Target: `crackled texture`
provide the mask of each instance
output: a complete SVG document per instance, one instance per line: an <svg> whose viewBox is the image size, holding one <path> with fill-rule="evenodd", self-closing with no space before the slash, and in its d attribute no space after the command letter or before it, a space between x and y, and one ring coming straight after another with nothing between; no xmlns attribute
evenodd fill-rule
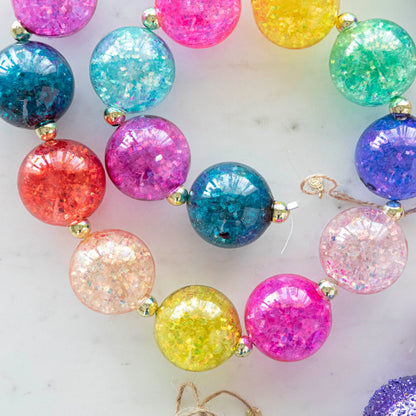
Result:
<svg viewBox="0 0 416 416"><path fill-rule="evenodd" d="M259 350L271 358L280 361L296 361L304 359L315 353L323 344L331 331L332 319L330 302L324 295L317 284L304 277L293 274L280 274L267 279L258 285L251 294L246 304L245 317L245 324L248 335Z"/></svg>
<svg viewBox="0 0 416 416"><path fill-rule="evenodd" d="M115 106L130 112L139 112L155 106L165 98L171 90L175 76L175 68L174 59L170 50L163 40L147 29L136 27L124 27L113 31L101 40L93 52L90 64L90 77L92 85L97 94L107 106Z"/></svg>
<svg viewBox="0 0 416 416"><path fill-rule="evenodd" d="M375 106L388 103L394 96L403 94L412 84L416 75L416 51L414 42L407 32L395 23L380 19L371 19L353 25L339 34L332 49L330 57L330 71L333 82L339 91L348 99L357 104L368 106Z"/></svg>
<svg viewBox="0 0 416 416"><path fill-rule="evenodd" d="M81 302L90 309L105 314L121 314L137 309L142 299L150 294L154 283L155 273L155 268L152 255L145 243L133 234L120 230L105 230L92 233L79 244L71 259L69 272L72 289Z"/></svg>
<svg viewBox="0 0 416 416"><path fill-rule="evenodd" d="M319 251L321 263L327 275L335 280L341 286L349 291L361 294L368 294L375 293L387 288L399 278L403 271L407 262L408 253L407 242L404 233L398 224L380 210L375 208L365 207L357 207L342 212L332 219L323 231L320 242Z"/></svg>
<svg viewBox="0 0 416 416"><path fill-rule="evenodd" d="M53 225L67 226L90 216L99 207L105 192L105 171L100 161L92 151L81 143L69 140L54 140L43 143L31 151L23 161L18 174L18 189L23 203L30 213L40 220Z"/></svg>
<svg viewBox="0 0 416 416"><path fill-rule="evenodd" d="M416 413L416 376L409 376L393 380L390 380L389 382L378 389L371 398L367 407L365 408L363 416L414 416Z"/></svg>
<svg viewBox="0 0 416 416"><path fill-rule="evenodd" d="M172 123L162 118L150 116L140 116L129 120L120 125L108 142L105 155L106 165L109 176L118 189L130 197L145 200L158 200L166 198L169 194L180 186L184 184L188 173L190 161L190 150L186 139L181 131Z"/></svg>
<svg viewBox="0 0 416 416"><path fill-rule="evenodd" d="M85 26L89 21L94 13L97 1L95 0L11 0L17 20L30 32L42 36L47 36L58 37L70 35L76 32Z"/></svg>
<svg viewBox="0 0 416 416"><path fill-rule="evenodd" d="M390 115L376 121L367 128L358 141L355 154L355 165L360 178L369 190L383 197L396 200L412 198L416 196L416 120L413 116L403 120L399 120Z"/></svg>
<svg viewBox="0 0 416 416"><path fill-rule="evenodd" d="M339 8L339 0L251 0L254 16L257 26L264 36L272 42L282 47L294 49L306 48L312 46L321 40L330 32L334 25Z"/></svg>
<svg viewBox="0 0 416 416"><path fill-rule="evenodd" d="M195 48L204 48L216 45L229 36L236 26L240 16L241 8L241 4L240 0L156 0L155 7L158 21L162 29L175 41L185 46Z"/></svg>
<svg viewBox="0 0 416 416"><path fill-rule="evenodd" d="M195 181L190 191L188 202L188 213L192 225L199 235L206 241L217 246L227 248L234 248L246 245L260 237L269 225L271 220L271 209L273 198L269 187L260 174L253 169L245 165L232 162L225 162L210 167L201 173Z"/></svg>
<svg viewBox="0 0 416 416"><path fill-rule="evenodd" d="M157 311L154 330L156 342L164 356L176 366L189 371L204 371L216 367L225 361L234 353L241 335L241 329L238 315L231 301L220 292L210 287L194 285L182 288L167 297Z"/></svg>
<svg viewBox="0 0 416 416"><path fill-rule="evenodd" d="M18 127L35 128L39 124L46 121L59 119L70 106L74 92L74 80L70 66L63 56L53 48L40 42L26 42L24 43L14 43L0 52L0 115L6 121Z"/></svg>

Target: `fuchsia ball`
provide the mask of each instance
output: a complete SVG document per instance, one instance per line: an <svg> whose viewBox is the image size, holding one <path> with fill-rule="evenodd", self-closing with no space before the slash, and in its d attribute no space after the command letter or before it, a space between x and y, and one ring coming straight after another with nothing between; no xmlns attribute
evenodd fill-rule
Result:
<svg viewBox="0 0 416 416"><path fill-rule="evenodd" d="M204 48L213 46L221 42L231 34L238 22L241 11L241 0L156 0L155 7L158 21L162 29L175 41L185 46L195 48Z"/></svg>
<svg viewBox="0 0 416 416"><path fill-rule="evenodd" d="M172 123L162 118L151 116L139 116L122 123L111 137L107 145L105 159L107 170L110 178L120 191L133 198L143 200L160 200L165 198L179 187L184 184L188 173L190 162L190 151L188 143L182 132Z"/></svg>
<svg viewBox="0 0 416 416"><path fill-rule="evenodd" d="M245 322L247 333L257 348L272 359L289 362L305 359L319 350L329 335L332 323L332 317L330 301L324 295L317 284L304 277L293 274L282 274L271 277L259 284L250 295L245 309Z"/></svg>

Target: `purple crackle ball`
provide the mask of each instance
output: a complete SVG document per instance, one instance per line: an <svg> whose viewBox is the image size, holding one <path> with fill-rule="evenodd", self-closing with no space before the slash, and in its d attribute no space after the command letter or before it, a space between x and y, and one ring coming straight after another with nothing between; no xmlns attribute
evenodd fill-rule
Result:
<svg viewBox="0 0 416 416"><path fill-rule="evenodd" d="M105 159L108 174L110 178L120 191L133 198L143 200L160 200L166 198L171 193L184 184L189 170L190 162L190 151L188 143L182 132L172 123L162 118L151 116L139 116L122 123L111 137L107 145Z"/></svg>
<svg viewBox="0 0 416 416"><path fill-rule="evenodd" d="M416 197L416 118L410 117L401 120L389 115L376 121L365 130L358 141L355 154L355 162L357 171L361 179L367 188L379 196L395 200L401 200Z"/></svg>
<svg viewBox="0 0 416 416"><path fill-rule="evenodd" d="M416 414L416 376L409 376L393 380L390 380L389 382L378 389L371 398L367 406L364 411L363 416L412 416Z"/></svg>

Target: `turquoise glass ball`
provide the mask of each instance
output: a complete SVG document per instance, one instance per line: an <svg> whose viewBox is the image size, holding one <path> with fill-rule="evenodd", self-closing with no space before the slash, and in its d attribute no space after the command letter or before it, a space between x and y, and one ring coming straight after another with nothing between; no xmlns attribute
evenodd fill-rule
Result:
<svg viewBox="0 0 416 416"><path fill-rule="evenodd" d="M273 198L269 187L261 175L249 166L232 162L226 162L217 164L208 168L200 174L191 187L187 204L188 212L191 223L195 230L205 241L219 247L228 248L235 248L244 246L254 241L262 235L271 222Z"/></svg>
<svg viewBox="0 0 416 416"><path fill-rule="evenodd" d="M175 65L173 55L165 42L151 31L145 28L133 27L122 27L110 33L99 42L92 54L90 65L90 77L93 88L102 101L108 106L114 106L129 112L138 112L146 110L157 105L170 93L175 77Z"/></svg>
<svg viewBox="0 0 416 416"><path fill-rule="evenodd" d="M365 106L375 106L388 103L394 97L403 94L412 84L416 75L416 49L413 40L405 30L393 22L380 19L370 19L352 25L339 34L331 52L329 66L332 79L338 90L348 99L357 104Z"/></svg>

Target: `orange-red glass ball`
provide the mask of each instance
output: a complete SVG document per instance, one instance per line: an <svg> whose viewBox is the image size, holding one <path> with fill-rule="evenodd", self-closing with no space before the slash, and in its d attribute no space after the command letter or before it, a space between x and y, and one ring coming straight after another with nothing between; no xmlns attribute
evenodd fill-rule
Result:
<svg viewBox="0 0 416 416"><path fill-rule="evenodd" d="M93 213L102 201L105 191L105 171L98 157L87 147L80 143L70 140L50 140L33 149L25 158L20 168L18 176L18 189L23 203L30 213L43 222L54 225L67 226L85 219Z"/></svg>

